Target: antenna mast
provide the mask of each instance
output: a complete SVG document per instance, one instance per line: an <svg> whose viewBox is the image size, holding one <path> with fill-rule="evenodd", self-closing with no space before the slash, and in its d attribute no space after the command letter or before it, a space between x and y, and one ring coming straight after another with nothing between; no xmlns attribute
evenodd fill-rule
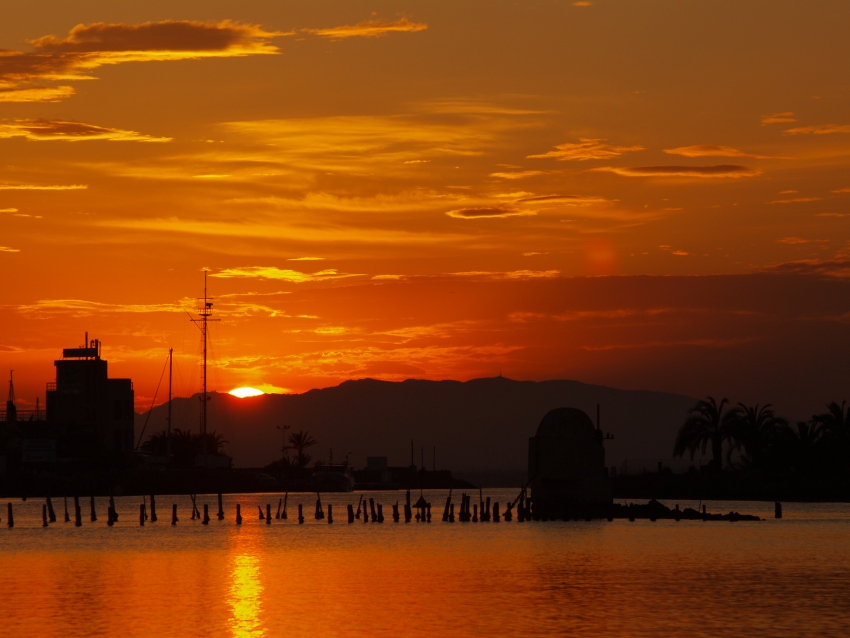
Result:
<svg viewBox="0 0 850 638"><path fill-rule="evenodd" d="M201 417L201 432L203 448L203 454L206 455L207 413L207 403L209 399L207 392L207 360L208 322L218 320L209 318L212 314L212 308L213 304L207 293L207 271L205 268L204 273L204 296L202 300L202 305L198 312L200 318L191 320L200 324L200 328L202 333L203 347L202 398Z"/></svg>

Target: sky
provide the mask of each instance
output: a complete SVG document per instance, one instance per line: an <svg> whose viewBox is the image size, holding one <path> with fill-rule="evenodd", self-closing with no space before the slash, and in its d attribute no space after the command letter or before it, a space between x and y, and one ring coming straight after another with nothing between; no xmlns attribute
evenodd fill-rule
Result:
<svg viewBox="0 0 850 638"><path fill-rule="evenodd" d="M775 405L780 413L804 419L830 401L847 399L850 307L850 4L844 2L635 0L407 2L149 1L143 2L0 0L0 372L13 369L19 410L41 401L62 349L100 338L112 376L133 378L138 411L165 400L160 382L169 348L174 348L176 394L199 391L200 334L193 322L206 278L217 323L211 325L211 390L250 386L270 392L300 392L358 378L468 379L501 374L516 379L563 379Z"/></svg>

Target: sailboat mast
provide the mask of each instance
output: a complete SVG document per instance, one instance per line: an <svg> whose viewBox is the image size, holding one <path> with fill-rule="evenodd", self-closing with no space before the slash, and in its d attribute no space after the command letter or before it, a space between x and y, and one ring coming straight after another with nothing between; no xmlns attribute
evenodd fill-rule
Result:
<svg viewBox="0 0 850 638"><path fill-rule="evenodd" d="M166 451L166 459L168 463L170 463L171 449L171 438L172 416L172 382L173 360L173 348L169 348L169 375L168 398L167 428Z"/></svg>

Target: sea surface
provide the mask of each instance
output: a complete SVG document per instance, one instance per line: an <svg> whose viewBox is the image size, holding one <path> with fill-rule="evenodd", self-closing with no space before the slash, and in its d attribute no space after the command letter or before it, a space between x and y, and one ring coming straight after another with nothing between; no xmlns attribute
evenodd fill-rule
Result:
<svg viewBox="0 0 850 638"><path fill-rule="evenodd" d="M385 523L347 523L345 504L358 502L361 493L322 495L324 507L333 503L334 523L314 520L316 494L288 495L287 520L259 521L258 507L270 503L274 518L280 494L227 495L224 499L225 520L216 520L216 496L199 495L198 506L209 505L210 525L191 520L189 497L157 496L158 522L139 525L139 497L116 498L119 521L111 528L106 525L107 498L96 498L98 522L90 522L88 499L82 499L83 526L64 522L63 499L53 499L58 521L47 528L41 527L41 499L13 500L15 527L7 528L6 500L0 501L0 635L9 636L461 636L548 635L609 636L850 636L850 504L784 504L784 519L773 519L773 503L705 501L709 512L738 512L763 516L762 522L643 521L443 523L440 518L447 491L424 491L432 506L432 523L392 523L391 503L404 503L404 492L365 492L384 506ZM490 490L484 494L503 504L516 496L517 490ZM242 504L243 525L235 525L235 504ZM171 526L171 503L177 503L179 522ZM304 505L305 524L297 524L297 504ZM698 502L678 501L682 507L698 507Z"/></svg>

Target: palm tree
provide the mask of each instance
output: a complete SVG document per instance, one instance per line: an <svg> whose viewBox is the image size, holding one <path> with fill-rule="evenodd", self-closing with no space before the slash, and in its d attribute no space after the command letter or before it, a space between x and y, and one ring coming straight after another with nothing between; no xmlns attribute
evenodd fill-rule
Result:
<svg viewBox="0 0 850 638"><path fill-rule="evenodd" d="M729 401L724 397L718 404L713 397L709 396L704 400L699 401L695 406L691 408L684 423L679 429L674 448L674 456L681 456L688 450L692 460L698 447L703 455L711 444L712 458L710 465L718 469L722 467L722 443L728 436L727 422L729 413L723 414L724 408Z"/></svg>
<svg viewBox="0 0 850 638"><path fill-rule="evenodd" d="M295 459L295 463L297 467L302 468L306 467L312 457L305 452L306 449L317 444L317 441L305 431L300 431L295 433L290 434L289 438L290 448L295 450L296 454Z"/></svg>
<svg viewBox="0 0 850 638"><path fill-rule="evenodd" d="M777 444L775 450L778 454L778 463L782 470L793 470L807 472L817 468L819 454L822 450L822 426L817 422L813 420L807 422L803 421L797 422L796 429L787 424L777 432Z"/></svg>
<svg viewBox="0 0 850 638"><path fill-rule="evenodd" d="M750 406L740 403L729 412L726 419L728 436L731 442L728 452L729 462L733 450L742 451L742 466L746 468L759 469L764 469L770 452L776 447L782 429L788 425L785 420L776 416L770 404Z"/></svg>
<svg viewBox="0 0 850 638"><path fill-rule="evenodd" d="M827 404L827 412L819 415L814 415L812 419L813 424L820 425L822 440L831 459L839 465L847 465L850 451L850 410L846 406L846 400L839 406L836 401Z"/></svg>

